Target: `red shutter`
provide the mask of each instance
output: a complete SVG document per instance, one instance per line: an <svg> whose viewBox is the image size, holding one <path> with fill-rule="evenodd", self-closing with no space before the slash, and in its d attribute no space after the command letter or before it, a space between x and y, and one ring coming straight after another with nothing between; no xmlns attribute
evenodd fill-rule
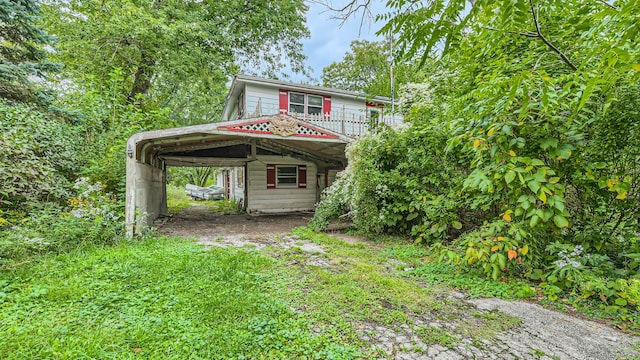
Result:
<svg viewBox="0 0 640 360"><path fill-rule="evenodd" d="M298 165L298 188L307 188L307 166L305 165Z"/></svg>
<svg viewBox="0 0 640 360"><path fill-rule="evenodd" d="M276 187L276 166L272 164L268 164L266 169L267 171L267 189L275 189Z"/></svg>
<svg viewBox="0 0 640 360"><path fill-rule="evenodd" d="M288 91L286 90L279 90L279 110L281 114L287 114L289 109L288 100Z"/></svg>
<svg viewBox="0 0 640 360"><path fill-rule="evenodd" d="M331 97L329 96L324 96L323 99L323 112L325 116L325 119L329 119L330 118L331 108Z"/></svg>

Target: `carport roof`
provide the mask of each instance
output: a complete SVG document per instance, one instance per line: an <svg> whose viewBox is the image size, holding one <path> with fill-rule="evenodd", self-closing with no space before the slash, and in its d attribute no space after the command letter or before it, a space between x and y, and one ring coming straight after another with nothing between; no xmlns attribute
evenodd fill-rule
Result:
<svg viewBox="0 0 640 360"><path fill-rule="evenodd" d="M318 163L328 167L346 167L345 147L353 139L284 114L253 118L144 132L132 136L127 143L127 156L134 157L138 161L152 165L159 159L169 166L243 166L247 161L255 160L257 155L268 154L289 155Z"/></svg>

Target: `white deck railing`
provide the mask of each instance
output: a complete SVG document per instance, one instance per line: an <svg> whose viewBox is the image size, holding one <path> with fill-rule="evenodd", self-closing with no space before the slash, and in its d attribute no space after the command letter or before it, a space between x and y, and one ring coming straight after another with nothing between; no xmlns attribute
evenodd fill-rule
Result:
<svg viewBox="0 0 640 360"><path fill-rule="evenodd" d="M381 123L392 125L399 122L396 118L389 115L375 119L373 119L360 112L354 112L332 111L329 115L329 113L321 115L312 115L292 114L292 115L302 119L313 125L316 125L335 132L350 136L360 136L369 131L370 126Z"/></svg>
<svg viewBox="0 0 640 360"><path fill-rule="evenodd" d="M368 132L372 122L379 124L384 123L390 125L398 124L403 121L402 116L390 114L382 114L376 119L371 119L363 108L361 111L354 110L350 110L342 108L334 110L329 113L314 115L290 114L309 123L331 131L354 137L360 136ZM279 114L279 109L275 108L269 108L267 109L259 104L253 113L250 113L242 118L248 118L259 117L265 115Z"/></svg>

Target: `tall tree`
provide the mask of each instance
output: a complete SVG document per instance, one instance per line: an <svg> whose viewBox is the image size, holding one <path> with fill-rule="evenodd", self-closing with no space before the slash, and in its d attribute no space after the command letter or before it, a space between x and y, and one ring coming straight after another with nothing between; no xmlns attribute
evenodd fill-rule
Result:
<svg viewBox="0 0 640 360"><path fill-rule="evenodd" d="M269 1L265 0L246 1L136 0L52 0L47 7L46 25L52 33L62 35L57 50L57 57L65 62L67 72L81 85L98 89L105 88L110 82L109 74L114 67L122 69L127 85L126 96L129 103L157 107L169 106L174 110L173 115L180 122L194 123L208 119L207 112L211 98L224 94L224 86L229 74L238 73L240 65L264 74L274 75L285 66L285 60L290 61L293 71L302 71L304 58L300 39L308 35L304 15L307 8L302 0Z"/></svg>
<svg viewBox="0 0 640 360"><path fill-rule="evenodd" d="M350 50L341 61L333 63L323 69L322 80L324 86L353 91L360 91L373 96L391 96L391 72L393 66L394 86L416 81L421 79L417 66L405 61L393 62L389 41L375 42L364 40L354 40L350 46Z"/></svg>
<svg viewBox="0 0 640 360"><path fill-rule="evenodd" d="M43 47L49 44L52 40L37 24L40 14L40 8L36 0L0 0L0 97L15 102L45 102L45 94L40 85L34 82L34 78L44 79L48 73L57 71L59 67L48 61Z"/></svg>
<svg viewBox="0 0 640 360"><path fill-rule="evenodd" d="M45 85L49 74L59 71L59 66L49 61L45 49L53 41L38 24L41 10L36 0L0 0L0 149L0 213L4 210L13 210L28 211L30 206L43 202L62 201L67 195L79 167L75 157L78 153L77 128L61 120L58 115L68 115L51 106L51 97Z"/></svg>

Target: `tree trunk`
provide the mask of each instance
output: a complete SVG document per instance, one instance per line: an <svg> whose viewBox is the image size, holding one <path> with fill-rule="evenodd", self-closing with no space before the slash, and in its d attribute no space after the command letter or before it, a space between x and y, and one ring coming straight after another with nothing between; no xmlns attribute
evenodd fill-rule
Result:
<svg viewBox="0 0 640 360"><path fill-rule="evenodd" d="M149 89L151 85L151 79L153 75L153 69L156 63L155 59L148 52L143 49L140 49L141 53L141 58L134 78L134 82L130 93L127 98L129 103L136 103L136 99L138 95L147 95Z"/></svg>

